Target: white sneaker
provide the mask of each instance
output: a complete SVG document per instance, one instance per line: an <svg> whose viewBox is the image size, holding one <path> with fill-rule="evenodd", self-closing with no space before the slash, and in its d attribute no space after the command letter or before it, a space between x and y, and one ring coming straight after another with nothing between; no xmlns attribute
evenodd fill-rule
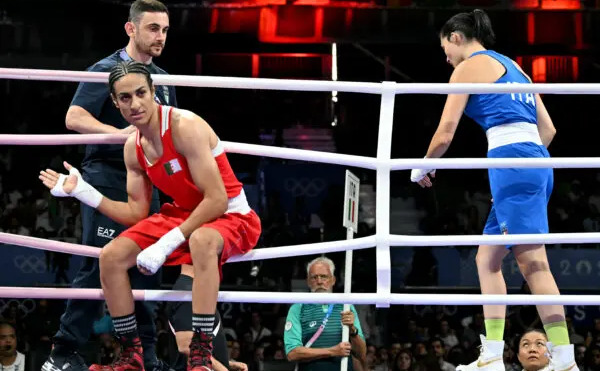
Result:
<svg viewBox="0 0 600 371"><path fill-rule="evenodd" d="M550 371L580 371L576 363L574 355L574 346L573 344L554 346L551 342L547 342L547 348L550 355L550 362L549 367Z"/></svg>
<svg viewBox="0 0 600 371"><path fill-rule="evenodd" d="M457 366L456 371L505 371L505 366L503 362L504 341L486 340L485 336L480 335L481 343L481 349L480 354L477 360L468 365L461 365Z"/></svg>

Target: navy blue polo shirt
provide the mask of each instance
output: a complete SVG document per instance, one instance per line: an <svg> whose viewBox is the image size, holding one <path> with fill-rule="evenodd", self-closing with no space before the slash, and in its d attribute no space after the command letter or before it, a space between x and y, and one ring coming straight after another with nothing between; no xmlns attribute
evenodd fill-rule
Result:
<svg viewBox="0 0 600 371"><path fill-rule="evenodd" d="M83 174L86 181L95 186L101 186L126 189L126 172L123 154L123 145L110 145L87 145L82 165ZM108 83L95 83L81 82L70 104L82 107L102 123L113 126L118 129L124 129L130 125L123 117L120 112L114 105L111 99ZM87 69L87 71L98 72L109 72L112 67L118 63L130 59L124 49L121 49L99 61ZM174 86L157 86L155 98L163 105L177 106ZM152 63L147 66L151 74L168 74L164 70Z"/></svg>

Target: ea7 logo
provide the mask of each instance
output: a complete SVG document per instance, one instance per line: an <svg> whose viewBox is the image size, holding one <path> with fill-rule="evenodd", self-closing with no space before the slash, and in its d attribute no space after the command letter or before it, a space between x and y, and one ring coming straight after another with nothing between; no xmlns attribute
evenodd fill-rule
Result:
<svg viewBox="0 0 600 371"><path fill-rule="evenodd" d="M106 228L99 226L97 230L97 236L103 237L105 238L114 239L115 230L113 229Z"/></svg>

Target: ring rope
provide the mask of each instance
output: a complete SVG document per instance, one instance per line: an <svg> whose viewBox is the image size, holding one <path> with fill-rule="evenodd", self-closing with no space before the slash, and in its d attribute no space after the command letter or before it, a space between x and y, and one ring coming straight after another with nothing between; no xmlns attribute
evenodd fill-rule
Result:
<svg viewBox="0 0 600 371"><path fill-rule="evenodd" d="M499 168L600 168L600 157L533 158L428 158L379 160L374 157L350 155L319 151L285 148L236 142L223 141L226 152L240 154L325 163L357 167L375 170L379 164L389 163L391 171L415 169L476 169ZM125 142L128 136L127 134L29 134L0 134L0 145L69 145L92 144L121 144Z"/></svg>
<svg viewBox="0 0 600 371"><path fill-rule="evenodd" d="M218 76L177 75L155 75L151 76L156 85L171 85L176 86L247 89L310 91L319 91L328 92L332 91L375 94L382 94L391 90L395 94L464 94L509 93L582 94L600 94L600 84L596 83L583 84L573 83L565 83L543 84L539 83L525 84L464 83L398 83L386 81L382 83L313 80L278 79L266 78L245 78ZM0 78L9 79L80 82L91 82L108 83L108 72L73 71L61 70L0 68Z"/></svg>
<svg viewBox="0 0 600 371"><path fill-rule="evenodd" d="M319 304L325 302L335 304L344 304L350 302L355 304L418 305L498 305L502 304L513 305L600 305L600 295L531 295L517 294L505 295L457 294L395 294L383 295L375 293L332 293L286 292L235 291L219 291L218 301L223 302L258 303L308 303ZM104 300L102 289L54 288L6 287L0 287L0 297L19 299L23 298L34 299L63 299ZM191 291L167 290L132 290L135 301L191 301L192 295Z"/></svg>
<svg viewBox="0 0 600 371"><path fill-rule="evenodd" d="M243 255L235 256L231 257L227 262L238 262L289 257L305 255L320 254L326 252L340 252L348 250L353 250L369 248L374 246L376 242L374 236L369 236L355 239L348 241L344 240L277 247L262 248L253 250ZM0 243L15 245L44 250L98 258L100 253L101 248L82 245L58 241L48 240L35 237L25 236L0 232Z"/></svg>

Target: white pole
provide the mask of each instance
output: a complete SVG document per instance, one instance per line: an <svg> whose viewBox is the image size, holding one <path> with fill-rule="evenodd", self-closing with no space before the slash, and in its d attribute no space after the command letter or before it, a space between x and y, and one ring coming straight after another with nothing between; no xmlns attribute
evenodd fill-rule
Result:
<svg viewBox="0 0 600 371"><path fill-rule="evenodd" d="M345 264L344 291L345 294L351 293L352 271L353 254L353 250L346 251ZM349 342L349 333L350 329L349 326L343 326L342 337L342 342ZM348 367L348 363L352 356L342 357L341 367L341 371L347 371ZM354 236L354 232L352 228L347 228L347 240L351 240ZM343 309L345 311L350 311L350 304L344 304Z"/></svg>
<svg viewBox="0 0 600 371"><path fill-rule="evenodd" d="M347 230L347 240L352 240L354 237L354 232L358 230L359 191L360 185L360 179L346 169L345 186L344 210L343 225ZM344 285L344 294L351 294L353 250L346 250ZM342 342L349 342L349 326L344 325L342 329ZM347 371L348 367L348 363L351 358L351 356L341 358L341 371ZM350 304L344 304L343 311L350 311Z"/></svg>

